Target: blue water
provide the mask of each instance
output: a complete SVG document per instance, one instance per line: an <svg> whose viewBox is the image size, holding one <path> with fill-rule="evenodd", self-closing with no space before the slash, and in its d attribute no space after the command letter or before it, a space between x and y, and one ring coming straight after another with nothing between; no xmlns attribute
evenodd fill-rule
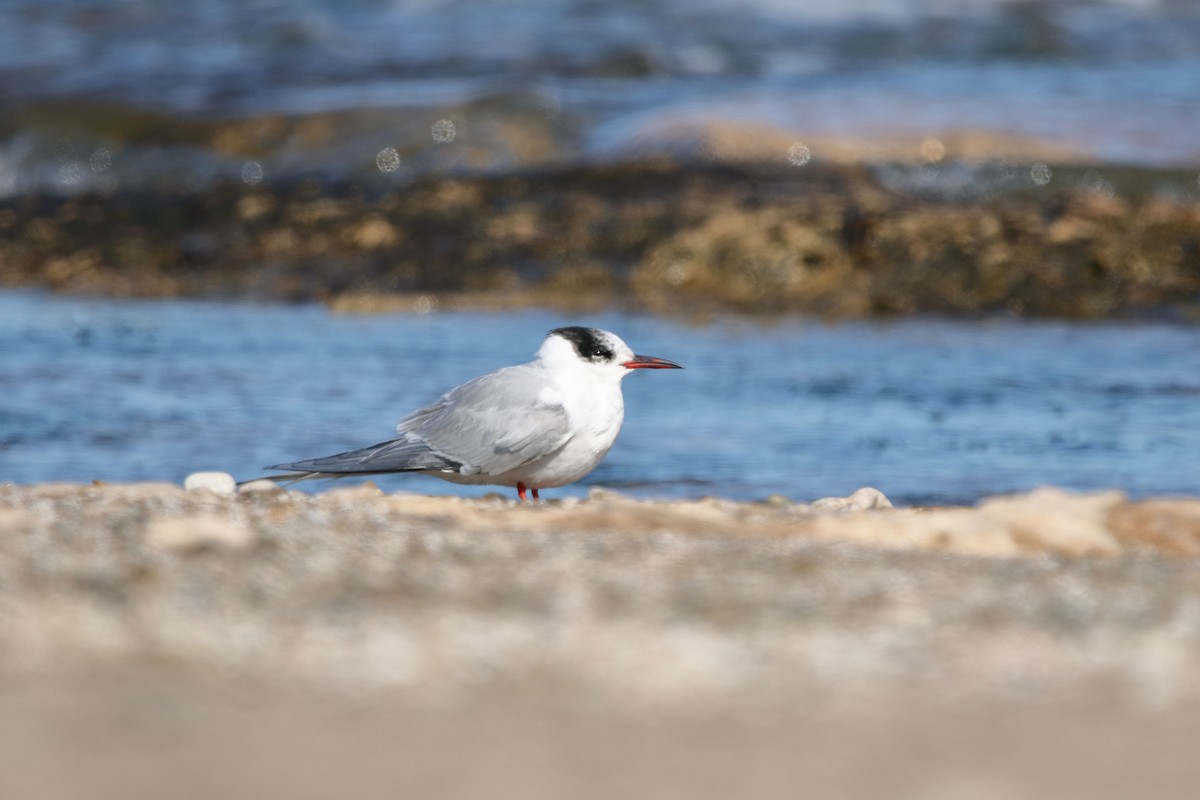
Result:
<svg viewBox="0 0 1200 800"><path fill-rule="evenodd" d="M96 301L0 292L0 482L180 480L194 470L224 470L244 479L260 475L264 465L337 452L388 438L397 419L464 380L496 367L528 360L546 330L564 324L593 324L616 331L638 351L686 364L686 371L636 373L625 380L626 424L607 461L581 484L546 493L571 497L599 484L646 497L720 496L751 500L779 493L799 500L846 493L873 484L899 503L972 502L985 495L1053 484L1076 489L1120 487L1135 495L1200 494L1200 328L1154 323L1080 324L1017 321L957 322L934 320L830 324L795 319L770 325L729 319L698 326L647 316L602 314L579 319L544 311L340 317L319 306L278 306L172 301ZM490 491L412 475L376 479L384 489L468 495Z"/></svg>
<svg viewBox="0 0 1200 800"><path fill-rule="evenodd" d="M938 135L966 129L984 129L1047 138L1105 161L1193 166L1200 153L1200 3L1091 0L1055 3L1002 0L655 0L338 0L8 0L0 5L0 106L50 98L86 117L111 103L213 117L385 108L398 110L392 144L406 152L406 166L421 165L418 140L430 151L475 153L452 164L510 164L523 156L508 151L481 156L480 149L513 147L490 140L487 129L508 112L550 119L556 146L568 157L602 157L635 147L658 120L734 121L808 135ZM181 156L168 147L137 155L129 142L74 140L66 122L44 143L17 130L0 147L0 184L26 185L4 171L32 170L45 159L66 171L60 189L87 182L89 153L101 148L125 181L133 169L175 169ZM304 166L343 174L373 161L380 144L373 139L356 150L351 149ZM460 124L452 147L430 139L428 120L440 114ZM289 140L267 175L279 175L304 143Z"/></svg>

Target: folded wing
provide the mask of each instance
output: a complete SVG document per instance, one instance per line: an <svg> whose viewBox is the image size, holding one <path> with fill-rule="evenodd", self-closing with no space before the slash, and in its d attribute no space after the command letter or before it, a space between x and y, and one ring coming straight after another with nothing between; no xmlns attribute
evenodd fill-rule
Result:
<svg viewBox="0 0 1200 800"><path fill-rule="evenodd" d="M501 474L548 455L562 448L570 438L568 416L544 371L532 364L500 369L455 388L434 403L410 414L397 425L398 438L370 446L326 457L273 466L268 468L307 473L304 477L375 474L412 471L438 471L490 475Z"/></svg>
<svg viewBox="0 0 1200 800"><path fill-rule="evenodd" d="M453 389L433 404L412 413L398 423L397 430L405 439L423 442L432 453L460 464L462 474L501 474L548 455L562 448L570 438L569 418L545 371L530 363L497 370Z"/></svg>

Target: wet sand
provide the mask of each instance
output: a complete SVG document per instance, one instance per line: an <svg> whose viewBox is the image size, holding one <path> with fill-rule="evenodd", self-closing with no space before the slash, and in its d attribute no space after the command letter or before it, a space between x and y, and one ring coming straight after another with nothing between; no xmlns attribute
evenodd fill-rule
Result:
<svg viewBox="0 0 1200 800"><path fill-rule="evenodd" d="M1192 796L1200 774L1189 748L1196 735L1200 679L1200 500L1129 500L1118 492L1079 496L1052 490L988 500L971 509L888 509L868 493L844 503L639 502L612 493L523 507L505 498L473 500L383 494L369 485L312 495L259 491L230 496L162 484L0 486L0 789L14 797L359 795L598 797L638 793L685 797L776 796L797 790L856 797Z"/></svg>

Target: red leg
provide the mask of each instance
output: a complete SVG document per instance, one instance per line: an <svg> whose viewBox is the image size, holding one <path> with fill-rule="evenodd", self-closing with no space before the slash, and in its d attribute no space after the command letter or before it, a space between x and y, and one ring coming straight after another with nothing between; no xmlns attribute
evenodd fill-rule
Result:
<svg viewBox="0 0 1200 800"><path fill-rule="evenodd" d="M536 487L531 490L532 492L532 496L534 501L538 501L539 499L539 491Z"/></svg>
<svg viewBox="0 0 1200 800"><path fill-rule="evenodd" d="M527 488L523 482L518 482L516 486L519 498L521 502L526 502L526 492ZM535 491L535 498L536 496L536 489Z"/></svg>

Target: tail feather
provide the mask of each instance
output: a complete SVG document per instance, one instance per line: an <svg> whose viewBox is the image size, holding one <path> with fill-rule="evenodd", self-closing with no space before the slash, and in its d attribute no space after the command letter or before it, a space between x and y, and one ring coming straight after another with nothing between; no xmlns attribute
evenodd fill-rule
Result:
<svg viewBox="0 0 1200 800"><path fill-rule="evenodd" d="M333 479L351 476L363 476L405 472L440 471L459 471L463 465L432 450L423 442L416 439L398 438L355 450L324 457L266 467L273 470L286 470L293 474L267 476L263 479L285 484L311 479L326 478ZM245 480L238 485L250 482Z"/></svg>
<svg viewBox="0 0 1200 800"><path fill-rule="evenodd" d="M335 480L356 476L363 477L382 474L394 474L395 470L389 473L379 472L342 472L338 473L328 472L308 472L297 472L286 474L262 476L237 482L238 487L259 481L269 481L286 486L303 481L321 479ZM275 467L266 467L270 470Z"/></svg>
<svg viewBox="0 0 1200 800"><path fill-rule="evenodd" d="M314 472L306 473L293 473L289 474L261 476L253 479L238 481L236 485L240 487L250 483L254 483L260 481L269 481L283 485L288 485L301 481L326 477L331 479L335 479L347 476L338 474L325 474Z"/></svg>

